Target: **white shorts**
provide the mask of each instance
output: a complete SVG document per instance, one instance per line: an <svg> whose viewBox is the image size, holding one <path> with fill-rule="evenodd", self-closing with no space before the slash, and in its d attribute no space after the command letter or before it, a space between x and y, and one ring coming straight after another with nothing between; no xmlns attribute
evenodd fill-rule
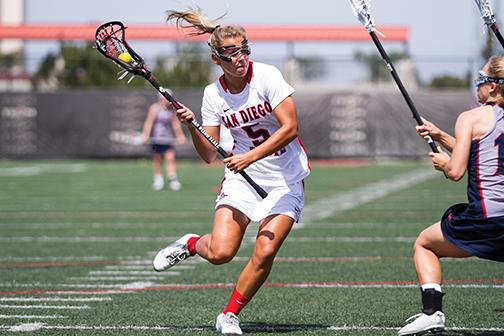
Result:
<svg viewBox="0 0 504 336"><path fill-rule="evenodd" d="M259 222L263 219L270 215L281 214L291 217L298 223L304 205L304 186L302 181L287 186L273 187L262 187L269 195L263 200L257 193L246 181L239 179L224 179L221 191L216 200L216 208L223 205L227 205L240 211L253 221Z"/></svg>

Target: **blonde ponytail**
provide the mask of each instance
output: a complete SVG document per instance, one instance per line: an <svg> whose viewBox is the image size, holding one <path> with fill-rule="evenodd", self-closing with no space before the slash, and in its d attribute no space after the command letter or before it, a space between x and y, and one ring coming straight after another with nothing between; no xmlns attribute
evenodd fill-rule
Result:
<svg viewBox="0 0 504 336"><path fill-rule="evenodd" d="M223 39L228 38L233 38L237 36L240 36L246 39L246 33L244 28L240 26L230 26L232 25L220 26L217 21L225 16L225 14L214 20L208 19L203 13L199 7L195 8L190 8L185 11L166 10L167 21L175 20L176 26L181 29L192 28L195 30L186 35L195 36L207 34L210 34L208 42L212 49L218 48L222 46ZM187 22L189 24L184 26L183 21Z"/></svg>

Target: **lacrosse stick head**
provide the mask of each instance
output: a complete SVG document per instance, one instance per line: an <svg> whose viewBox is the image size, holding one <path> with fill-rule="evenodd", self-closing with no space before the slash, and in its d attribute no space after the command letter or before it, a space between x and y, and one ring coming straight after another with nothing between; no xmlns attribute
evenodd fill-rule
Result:
<svg viewBox="0 0 504 336"><path fill-rule="evenodd" d="M370 33L374 31L375 27L371 14L371 7L370 0L348 0L351 6L354 13L358 19Z"/></svg>
<svg viewBox="0 0 504 336"><path fill-rule="evenodd" d="M116 21L112 21L101 25L97 28L95 38L95 45L98 51L106 57L110 59L126 71L125 75L129 73L146 77L150 75L150 73L146 67L143 59L127 44L125 37L125 27L122 22ZM129 55L126 59L124 55ZM119 78L122 79L124 75ZM128 59L130 55L132 57Z"/></svg>
<svg viewBox="0 0 504 336"><path fill-rule="evenodd" d="M496 23L496 20L489 0L474 0L477 5L481 14L483 20L484 20L485 24L489 26Z"/></svg>

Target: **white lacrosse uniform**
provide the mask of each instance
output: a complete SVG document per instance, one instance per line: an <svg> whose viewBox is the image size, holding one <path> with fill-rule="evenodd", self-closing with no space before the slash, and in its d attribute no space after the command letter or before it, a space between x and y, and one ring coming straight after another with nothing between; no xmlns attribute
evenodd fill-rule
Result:
<svg viewBox="0 0 504 336"><path fill-rule="evenodd" d="M295 91L283 78L279 70L273 66L255 62L250 62L246 79L247 83L242 92L234 94L229 91L223 76L205 88L202 105L202 126L218 126L227 128L233 139L233 154L239 154L248 152L258 146L279 129L280 125L273 112L278 105ZM269 193L268 197L264 200L251 188L241 175L226 169L221 193L217 200L217 206L225 204L236 208L244 213L253 220L260 220L271 214L286 214L293 218L297 221L304 204L303 180L310 172L307 156L300 139L297 138L275 153L255 162L245 169L246 173L259 185Z"/></svg>

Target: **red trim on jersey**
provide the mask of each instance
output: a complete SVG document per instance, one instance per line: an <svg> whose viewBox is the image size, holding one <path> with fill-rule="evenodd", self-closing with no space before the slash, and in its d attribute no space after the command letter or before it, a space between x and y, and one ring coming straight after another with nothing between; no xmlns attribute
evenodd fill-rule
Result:
<svg viewBox="0 0 504 336"><path fill-rule="evenodd" d="M225 92L228 92L229 90L226 84L225 79L223 74L219 79L219 81L221 85Z"/></svg>
<svg viewBox="0 0 504 336"><path fill-rule="evenodd" d="M477 160L476 167L477 171L476 172L477 176L477 180L480 197L481 205L484 217L487 218L487 212L484 200L483 189L481 184L480 173L480 142L478 139L477 146L477 153L476 162Z"/></svg>
<svg viewBox="0 0 504 336"><path fill-rule="evenodd" d="M253 61L249 61L249 65L248 70L246 76L246 80L249 85L250 83L252 78L253 72Z"/></svg>
<svg viewBox="0 0 504 336"><path fill-rule="evenodd" d="M253 62L251 61L249 61L249 65L246 76L246 81L249 85L250 83L252 78L253 72ZM221 85L225 92L229 92L229 89L225 81L225 79L224 74L220 76L219 81Z"/></svg>
<svg viewBox="0 0 504 336"><path fill-rule="evenodd" d="M298 136L297 138L300 145L302 149L308 157L306 149L300 137ZM309 160L307 160L308 164L308 168L311 172L311 166Z"/></svg>

